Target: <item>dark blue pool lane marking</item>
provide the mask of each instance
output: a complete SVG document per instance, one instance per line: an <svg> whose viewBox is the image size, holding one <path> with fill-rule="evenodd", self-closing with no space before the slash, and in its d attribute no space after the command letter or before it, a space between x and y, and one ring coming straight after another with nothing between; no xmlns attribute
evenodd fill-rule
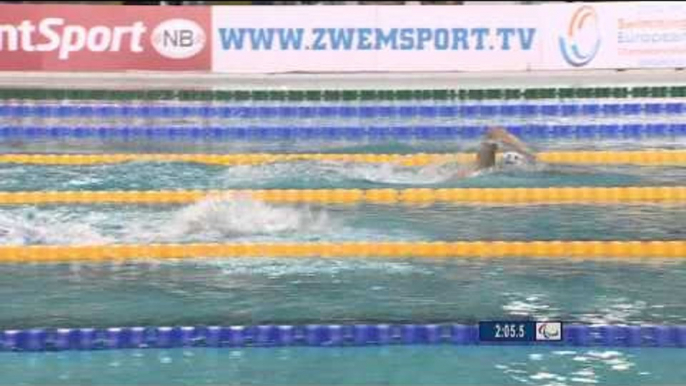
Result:
<svg viewBox="0 0 686 386"><path fill-rule="evenodd" d="M235 127L213 126L114 126L110 127L96 126L22 126L0 126L0 140L4 138L105 138L195 139L263 141L316 140L346 140L350 141L363 140L434 140L473 139L481 137L486 130L487 126L456 126L434 125L392 126L327 126L323 127L295 126L257 126ZM570 138L582 139L617 138L677 137L686 135L686 123L652 123L650 124L598 124L576 125L507 125L508 130L521 137L535 139Z"/></svg>
<svg viewBox="0 0 686 386"><path fill-rule="evenodd" d="M594 116L679 115L686 112L686 103L631 103L580 104L567 103L553 104L502 104L430 105L399 105L377 106L342 105L318 106L214 106L180 105L157 106L151 105L54 105L32 104L10 104L0 105L0 117L11 118L26 118L30 117L49 118L167 118L171 119L188 118L220 119L237 118L245 119L256 118L262 119L277 118L406 118L416 117L437 118L457 117L462 118L491 117L533 117L537 116L552 117Z"/></svg>
<svg viewBox="0 0 686 386"><path fill-rule="evenodd" d="M6 330L0 332L0 351L36 351L97 350L143 348L211 347L273 347L296 346L328 347L406 345L531 345L601 347L643 347L686 348L686 326L613 326L565 325L562 342L515 342L499 343L479 342L479 326L454 324L374 324L355 325L247 326L215 327L144 327L97 329L52 329Z"/></svg>

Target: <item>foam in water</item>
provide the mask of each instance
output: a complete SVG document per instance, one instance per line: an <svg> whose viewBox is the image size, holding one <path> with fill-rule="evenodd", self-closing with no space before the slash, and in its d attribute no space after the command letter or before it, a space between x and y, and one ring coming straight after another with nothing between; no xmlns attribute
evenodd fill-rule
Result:
<svg viewBox="0 0 686 386"><path fill-rule="evenodd" d="M233 194L218 198L210 198L196 203L183 209L175 215L171 225L171 231L178 236L201 234L212 234L219 237L235 237L247 235L260 235L291 232L321 232L332 228L326 212L315 212L308 207L299 208L275 206Z"/></svg>
<svg viewBox="0 0 686 386"><path fill-rule="evenodd" d="M333 184L363 182L376 184L399 185L431 185L449 182L471 177L477 177L493 173L504 173L511 174L541 172L559 169L541 163L533 164L525 163L510 165L499 163L496 168L466 174L466 165L455 162L450 162L443 164L428 165L423 167L411 167L390 163L363 163L332 161L304 161L300 162L283 162L259 165L244 165L231 167L221 176L224 180L226 187L247 186L254 188L256 183L263 187L280 187L284 184L307 187L309 182Z"/></svg>
<svg viewBox="0 0 686 386"><path fill-rule="evenodd" d="M258 165L244 165L229 168L222 177L232 185L243 183L250 184L254 187L255 182L265 185L296 182L299 186L314 181L333 183L347 181L353 182L358 181L387 184L413 184L420 185L441 183L450 180L456 172L455 167L425 168L415 168L386 163L373 164L330 161L321 162L293 162Z"/></svg>
<svg viewBox="0 0 686 386"><path fill-rule="evenodd" d="M305 185L309 182L316 181L335 181L340 180L338 174L325 168L318 167L321 163L313 162L280 162L276 163L255 165L241 165L228 168L221 178L230 186L249 186L254 188L256 183L258 186L275 185L295 181L301 185Z"/></svg>
<svg viewBox="0 0 686 386"><path fill-rule="evenodd" d="M404 167L387 163L380 164L357 164L350 168L346 168L351 178L377 183L394 184L412 184L421 185L441 183L450 180L454 172L446 168L416 168Z"/></svg>
<svg viewBox="0 0 686 386"><path fill-rule="evenodd" d="M28 211L8 213L0 213L0 243L6 245L65 244L87 244L92 245L109 243L113 240L103 236L89 225L82 223L75 223L37 212L33 209Z"/></svg>
<svg viewBox="0 0 686 386"><path fill-rule="evenodd" d="M430 269L407 262L383 261L377 261L365 259L344 259L340 260L334 259L303 258L295 260L288 260L269 258L245 259L216 260L209 263L215 265L229 275L236 276L243 276L247 275L258 276L264 275L270 278L279 278L291 275L315 275L326 274L334 277L346 273L361 273L365 271L380 272L390 275L408 276L413 275L431 276L434 274Z"/></svg>
<svg viewBox="0 0 686 386"><path fill-rule="evenodd" d="M432 164L421 167L408 167L391 163L369 164L360 163L360 164L339 165L342 174L351 179L363 180L369 182L391 184L430 185L473 177L477 177L494 172L533 172L545 170L545 164L535 164L523 163L508 165L500 163L493 169L483 170L474 172L466 165L455 162L450 162L443 164Z"/></svg>

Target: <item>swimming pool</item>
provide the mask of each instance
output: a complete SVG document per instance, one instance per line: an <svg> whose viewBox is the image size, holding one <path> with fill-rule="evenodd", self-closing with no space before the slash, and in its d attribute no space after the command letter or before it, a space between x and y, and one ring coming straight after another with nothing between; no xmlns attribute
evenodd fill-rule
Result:
<svg viewBox="0 0 686 386"><path fill-rule="evenodd" d="M359 256L232 257L219 256L203 259L144 259L81 261L72 252L53 262L10 263L10 249L3 249L2 279L0 323L5 350L11 347L8 330L153 326L450 325L473 325L481 320L510 319L558 320L588 325L677 326L686 324L686 267L675 255L610 259L543 259L525 255L505 258L393 255L375 243L484 242L480 250L496 248L491 242L572 241L589 242L680 241L685 239L682 182L686 176L686 158L680 153L686 133L682 102L682 85L624 86L403 90L221 90L217 91L111 90L2 90L0 149L4 153L0 165L0 243L2 247L79 246L197 244L278 245L282 243L368 243L372 252ZM532 346L479 346L374 344L357 347L201 347L80 351L38 352L0 352L0 380L13 384L359 384L376 383L399 384L673 384L684 378L684 351L674 348ZM507 125L550 160L543 166L502 168L466 180L451 177L469 155L430 173L422 167L443 153L472 154L486 125ZM564 200L519 194L497 199L486 197L496 189L570 188L618 188L608 193L631 199L599 200L599 190L575 190ZM211 190L251 192L253 198L223 194L210 198L183 192ZM70 193L129 191L108 202L97 202L98 193L84 193L78 203ZM674 187L658 198L626 189ZM149 190L169 194L143 200ZM586 249L569 255L586 258ZM671 346L686 345L676 336ZM454 199L468 190L468 199Z"/></svg>

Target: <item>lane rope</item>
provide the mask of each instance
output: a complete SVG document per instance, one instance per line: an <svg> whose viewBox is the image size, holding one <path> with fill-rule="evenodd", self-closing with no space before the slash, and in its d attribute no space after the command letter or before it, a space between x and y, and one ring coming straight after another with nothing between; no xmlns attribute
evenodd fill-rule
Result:
<svg viewBox="0 0 686 386"><path fill-rule="evenodd" d="M347 324L271 325L239 326L160 327L75 328L8 330L0 331L0 351L55 351L78 350L111 350L124 349L202 347L277 347L300 346L325 347L407 345L498 345L479 341L478 326L457 324ZM686 325L657 325L633 326L565 324L562 333L562 340L558 342L549 341L529 342L508 342L507 345L601 347L639 347L686 348Z"/></svg>
<svg viewBox="0 0 686 386"><path fill-rule="evenodd" d="M624 259L635 260L656 258L681 259L686 257L686 241L461 241L457 242L352 242L292 243L166 244L130 245L121 244L105 245L60 245L0 246L0 263L54 263L77 262L109 262L183 259L269 257L274 258L509 258L517 257L538 258Z"/></svg>
<svg viewBox="0 0 686 386"><path fill-rule="evenodd" d="M426 205L435 203L516 205L521 204L614 204L641 203L670 203L686 201L686 187L558 187L536 188L459 188L437 189L356 189L229 190L115 191L52 191L0 192L0 205L81 204L101 204L106 203L129 204L186 204L208 199L224 200L249 199L278 203L343 204L393 204Z"/></svg>
<svg viewBox="0 0 686 386"><path fill-rule="evenodd" d="M424 153L414 154L287 154L252 153L248 154L0 154L0 163L52 165L90 165L135 162L177 162L198 163L212 165L252 165L268 163L306 161L331 162L375 163L394 163L405 166L422 166L441 161L452 161L460 163L467 163L475 161L475 154L466 153L448 154ZM686 150L645 150L643 151L569 151L543 152L538 154L538 159L543 162L557 164L593 164L616 165L624 164L643 165L686 165Z"/></svg>
<svg viewBox="0 0 686 386"><path fill-rule="evenodd" d="M363 139L384 140L392 139L401 140L474 140L482 137L488 127L480 125L469 126L441 125L429 125L349 126L197 126L43 126L0 126L0 138L59 138L106 139L110 138L153 139L193 139L266 141L319 140L358 141ZM573 125L551 124L507 125L508 131L523 138L540 139L562 138L577 139L592 139L605 138L609 139L686 136L686 123L626 123L624 124L577 124Z"/></svg>
<svg viewBox="0 0 686 386"><path fill-rule="evenodd" d="M602 104L584 103L563 103L552 104L482 104L460 105L397 105L379 106L333 105L311 106L224 106L202 105L106 105L10 104L0 105L0 117L11 118L58 118L62 119L81 118L153 118L170 119L193 118L214 119L327 118L448 118L453 117L468 118L491 117L524 117L543 116L550 117L595 116L678 115L686 112L686 103L677 102L659 103L606 103Z"/></svg>
<svg viewBox="0 0 686 386"><path fill-rule="evenodd" d="M300 102L305 101L345 102L366 101L473 100L528 100L547 99L626 98L651 98L682 97L686 96L686 86L678 84L671 85L644 85L628 87L557 87L521 88L517 87L505 88L465 89L313 89L305 90L293 89L289 90L271 89L217 90L150 89L128 90L102 89L72 89L68 88L52 89L0 88L0 100L94 100L127 101L133 100L154 101L166 100L181 101L267 101L281 102L286 101Z"/></svg>

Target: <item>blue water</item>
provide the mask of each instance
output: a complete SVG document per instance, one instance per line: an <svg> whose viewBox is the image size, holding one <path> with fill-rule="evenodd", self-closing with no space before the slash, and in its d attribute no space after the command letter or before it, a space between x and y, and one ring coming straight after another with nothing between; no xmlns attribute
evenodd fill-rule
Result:
<svg viewBox="0 0 686 386"><path fill-rule="evenodd" d="M205 259L193 261L110 264L0 265L0 329L72 327L391 322L444 322L473 323L487 319L551 319L594 324L686 324L686 264L678 260L592 261L529 259L525 257L509 259L358 259ZM281 205L250 201L212 200L186 205L25 205L0 207L0 245L301 241L572 240L684 240L686 211L683 205L569 205L485 206L440 204L424 206L388 205ZM655 349L632 350L592 348L397 346L393 347L329 348L127 350L108 352L0 353L0 384L48 385L71 384L114 385L193 384L387 384L398 385L453 384L484 385L679 384L686 378L683 350ZM133 163L81 166L0 165L0 191L361 188L532 187L563 186L677 186L686 181L685 167L542 165L532 168L499 168L471 179L453 178L462 165L448 165L432 173L421 168L334 162L299 162L227 167L185 163ZM90 139L34 140L2 138L1 153L162 153L322 152L327 153L398 153L475 151L476 141L334 141L325 143L302 140L289 143L122 139L102 140ZM645 139L532 141L536 150L684 149L683 137ZM234 118L220 121L127 119L113 120L3 119L4 125L281 125L282 121ZM676 122L679 115L644 117L585 117L469 119L469 124ZM402 121L378 120L373 124L466 124L458 119L411 118ZM363 125L367 120L292 119L298 125Z"/></svg>
<svg viewBox="0 0 686 386"><path fill-rule="evenodd" d="M0 297L11 301L2 305L0 328L115 326L333 323L370 322L448 322L471 323L502 318L559 319L572 322L634 324L651 323L686 324L685 284L686 263L665 261L624 263L615 262L509 259L392 260L374 259L327 260L298 258L286 260L249 258L142 264L69 264L46 266L0 265Z"/></svg>
<svg viewBox="0 0 686 386"><path fill-rule="evenodd" d="M636 350L578 349L554 349L523 347L453 347L399 346L333 349L299 348L262 349L258 348L240 349L136 350L131 351L0 354L0 371L4 383L15 385L158 385L368 385L442 385L449 384L472 385L680 385L686 377L686 370L682 364L686 358L684 351L665 349Z"/></svg>
<svg viewBox="0 0 686 386"><path fill-rule="evenodd" d="M427 206L381 205L303 205L269 204L254 201L225 199L204 201L188 205L122 205L20 206L0 208L0 243L9 245L76 244L226 242L259 242L271 241L294 242L317 241L384 241L539 240L678 240L686 237L686 231L683 227L686 209L676 204L616 205L586 205L468 206L448 204L438 204Z"/></svg>
<svg viewBox="0 0 686 386"><path fill-rule="evenodd" d="M504 168L467 179L456 178L455 174L465 165L449 164L435 171L419 167L407 167L389 164L301 161L254 165L221 166L187 163L143 163L135 162L120 164L76 166L0 165L0 188L4 191L57 190L158 190L181 189L305 189L328 188L395 188L424 187L430 188L461 187L535 187L560 186L679 186L686 177L686 167L671 166L667 167L554 165L540 165L534 168Z"/></svg>

